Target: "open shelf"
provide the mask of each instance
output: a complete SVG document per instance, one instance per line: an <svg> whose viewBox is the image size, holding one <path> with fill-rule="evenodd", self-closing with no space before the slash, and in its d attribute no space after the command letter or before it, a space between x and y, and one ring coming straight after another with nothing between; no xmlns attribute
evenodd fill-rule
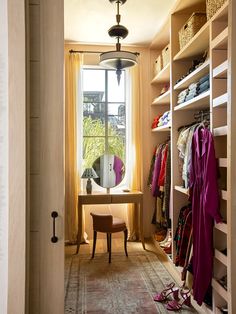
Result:
<svg viewBox="0 0 236 314"><path fill-rule="evenodd" d="M168 63L153 79L151 82L151 84L162 83L169 82L170 80L170 63Z"/></svg>
<svg viewBox="0 0 236 314"><path fill-rule="evenodd" d="M204 92L201 94L188 101L174 107L174 109L175 111L180 110L188 110L190 109L195 110L206 108L210 107L209 106L210 92L209 90L205 92Z"/></svg>
<svg viewBox="0 0 236 314"><path fill-rule="evenodd" d="M171 127L171 125L169 124L162 126L152 129L152 132L161 132L170 131Z"/></svg>
<svg viewBox="0 0 236 314"><path fill-rule="evenodd" d="M213 106L214 108L219 107L225 107L227 106L228 98L228 93L224 93L226 94L221 95L216 98L213 99Z"/></svg>
<svg viewBox="0 0 236 314"><path fill-rule="evenodd" d="M211 19L213 20L211 21L227 21L228 17L228 9L229 1L227 0L222 6L215 14Z"/></svg>
<svg viewBox="0 0 236 314"><path fill-rule="evenodd" d="M214 253L215 251L214 255L216 259L226 266L227 266L227 256L221 252L219 250L215 249Z"/></svg>
<svg viewBox="0 0 236 314"><path fill-rule="evenodd" d="M212 286L215 291L219 293L217 294L220 294L227 302L228 300L228 294L226 290L225 291L224 287L221 286L215 278L213 278L212 281Z"/></svg>
<svg viewBox="0 0 236 314"><path fill-rule="evenodd" d="M175 190L187 195L188 195L188 189L185 188L181 186L177 186L177 184L174 188Z"/></svg>
<svg viewBox="0 0 236 314"><path fill-rule="evenodd" d="M174 88L174 90L183 89L188 88L188 87L191 83L195 83L196 82L202 77L208 73L209 73L209 66L210 62L209 59L206 61L200 66L186 77L175 85Z"/></svg>
<svg viewBox="0 0 236 314"><path fill-rule="evenodd" d="M228 46L228 27L226 27L217 37L212 40L211 44L211 48L214 49L222 50L226 50Z"/></svg>
<svg viewBox="0 0 236 314"><path fill-rule="evenodd" d="M223 168L227 167L227 158L219 158L218 161L219 167L223 167L221 168L225 167Z"/></svg>
<svg viewBox="0 0 236 314"><path fill-rule="evenodd" d="M225 61L215 68L213 70L213 78L225 79L227 78L228 64L228 60Z"/></svg>
<svg viewBox="0 0 236 314"><path fill-rule="evenodd" d="M168 90L168 91L154 99L154 102L153 100L152 105L159 105L166 104L170 104L170 90Z"/></svg>
<svg viewBox="0 0 236 314"><path fill-rule="evenodd" d="M227 234L228 230L227 224L225 223L217 223L219 224L215 224L215 228L220 231L226 234Z"/></svg>
<svg viewBox="0 0 236 314"><path fill-rule="evenodd" d="M204 53L204 52L209 46L209 24L210 26L209 20L198 32L186 45L185 47L184 47L175 55L174 60L189 59L190 59L194 56L196 56Z"/></svg>
<svg viewBox="0 0 236 314"><path fill-rule="evenodd" d="M227 135L228 131L228 126L223 126L215 128L214 127L213 132L214 136L223 136Z"/></svg>

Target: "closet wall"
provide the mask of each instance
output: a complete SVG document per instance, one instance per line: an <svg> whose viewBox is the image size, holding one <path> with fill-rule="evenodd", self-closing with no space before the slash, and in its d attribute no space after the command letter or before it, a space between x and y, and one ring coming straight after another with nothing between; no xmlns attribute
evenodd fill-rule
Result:
<svg viewBox="0 0 236 314"><path fill-rule="evenodd" d="M236 257L232 249L235 242L235 217L234 213L235 207L235 196L233 192L233 187L235 183L235 154L233 148L235 144L234 131L235 115L233 103L235 96L235 80L234 76L235 62L232 57L235 51L235 44L232 39L235 34L235 27L233 30L232 18L235 13L235 6L234 1L226 1L221 8L198 32L181 50L179 46L179 31L193 12L206 12L206 2L201 0L178 0L164 26L154 39L150 47L151 51L150 59L152 68L157 57L168 43L170 43L170 62L155 78L151 70L151 94L154 101L151 106L153 118L158 113L162 113L170 106L172 117L171 128L171 176L172 180L171 195L171 206L172 236L176 230L180 208L188 203L188 190L184 187L179 169L177 144L179 127L194 122L194 115L201 110L210 110L210 127L214 137L216 155L219 165L220 176L219 185L221 199L220 204L220 209L224 222L220 224L216 224L214 228L214 272L212 281L213 293L213 305L212 310L203 306L205 312L220 313L219 307L228 306L229 313L234 313L236 309L236 302L234 301L235 281L232 276L233 266ZM193 99L177 105L178 94L192 83L196 82L209 72L210 76L210 90L204 92ZM208 49L209 55L205 62L182 80L177 82L181 77L187 73L192 64L192 60L203 54ZM162 142L170 128L156 128L154 134L156 139L155 144ZM170 80L170 91L158 98L162 84ZM224 275L228 277L227 290L218 282ZM171 264L176 257L175 242L172 242L172 249ZM173 263L173 271L181 272L181 267L176 268ZM227 248L227 255L221 252Z"/></svg>

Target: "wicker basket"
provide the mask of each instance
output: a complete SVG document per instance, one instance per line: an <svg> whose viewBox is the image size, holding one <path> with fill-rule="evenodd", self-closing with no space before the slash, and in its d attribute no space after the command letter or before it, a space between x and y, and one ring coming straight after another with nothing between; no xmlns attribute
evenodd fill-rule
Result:
<svg viewBox="0 0 236 314"><path fill-rule="evenodd" d="M161 71L163 67L162 62L162 57L160 54L155 61L154 66L154 76L155 76Z"/></svg>
<svg viewBox="0 0 236 314"><path fill-rule="evenodd" d="M189 42L200 29L206 22L206 14L201 12L194 12L190 17L188 20L180 30L179 33L179 38L180 50Z"/></svg>
<svg viewBox="0 0 236 314"><path fill-rule="evenodd" d="M208 20L220 9L225 2L227 0L206 0L206 4L207 20Z"/></svg>
<svg viewBox="0 0 236 314"><path fill-rule="evenodd" d="M163 69L170 61L170 45L168 44L162 51L162 61Z"/></svg>

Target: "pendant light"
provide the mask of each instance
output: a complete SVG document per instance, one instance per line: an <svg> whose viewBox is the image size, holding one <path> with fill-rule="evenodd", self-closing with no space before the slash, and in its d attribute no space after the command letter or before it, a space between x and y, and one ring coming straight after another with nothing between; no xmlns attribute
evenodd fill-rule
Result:
<svg viewBox="0 0 236 314"><path fill-rule="evenodd" d="M121 39L123 39L127 37L128 33L128 29L124 26L120 24L121 16L119 10L119 8L120 4L124 4L127 0L109 0L112 4L114 1L117 5L117 9L116 20L117 24L112 26L108 31L109 36L117 39L116 48L116 50L112 51L105 52L100 55L100 65L101 65L108 68L115 69L116 71L117 79L119 85L120 82L121 74L123 69L133 66L137 64L137 58L139 54L121 50L120 38Z"/></svg>

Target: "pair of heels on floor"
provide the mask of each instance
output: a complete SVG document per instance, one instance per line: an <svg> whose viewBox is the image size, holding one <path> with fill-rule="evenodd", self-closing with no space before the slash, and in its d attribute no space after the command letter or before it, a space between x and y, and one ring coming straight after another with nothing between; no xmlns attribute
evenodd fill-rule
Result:
<svg viewBox="0 0 236 314"><path fill-rule="evenodd" d="M174 283L169 283L163 291L159 293L154 297L154 301L160 302L164 302L168 300L168 302L166 305L166 309L170 311L177 311L181 310L182 306L185 305L191 307L191 305L190 290L186 290L180 289L177 286L176 288ZM168 297L173 294L173 300L169 300ZM182 299L180 301L179 296L179 292Z"/></svg>

